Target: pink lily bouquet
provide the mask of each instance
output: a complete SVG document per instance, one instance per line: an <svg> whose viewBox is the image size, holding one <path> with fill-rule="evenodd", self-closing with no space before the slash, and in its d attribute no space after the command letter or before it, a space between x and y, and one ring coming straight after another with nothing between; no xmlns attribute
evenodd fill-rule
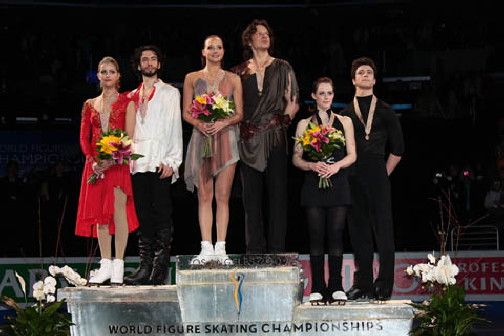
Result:
<svg viewBox="0 0 504 336"><path fill-rule="evenodd" d="M129 164L130 160L136 160L144 156L140 154L132 153L131 145L132 141L124 130L114 129L104 133L103 133L100 139L96 144L98 153L97 158L99 160L112 160L114 165L117 164ZM104 173L99 174L95 172L88 178L87 183L90 184L95 184L98 180L104 178Z"/></svg>
<svg viewBox="0 0 504 336"><path fill-rule="evenodd" d="M323 161L329 163L334 163L330 160L335 149L338 149L345 145L345 138L342 132L328 125L320 125L310 122L308 127L302 135L294 139L302 146L304 152L314 161ZM319 187L324 189L333 186L329 178L320 177L319 182Z"/></svg>
<svg viewBox="0 0 504 336"><path fill-rule="evenodd" d="M191 113L192 117L203 121L204 122L214 122L221 119L224 119L230 116L234 113L235 105L233 101L219 93L214 93L197 95L193 100L191 108ZM212 137L207 135L203 150L203 158L213 157L212 148Z"/></svg>

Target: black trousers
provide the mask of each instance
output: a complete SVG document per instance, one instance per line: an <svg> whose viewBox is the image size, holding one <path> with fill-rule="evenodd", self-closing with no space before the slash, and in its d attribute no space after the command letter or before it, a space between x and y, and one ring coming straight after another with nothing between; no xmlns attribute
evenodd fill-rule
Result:
<svg viewBox="0 0 504 336"><path fill-rule="evenodd" d="M159 179L160 173L146 172L132 175L134 198L136 210L140 225L139 230L141 235L148 239L155 239L158 231L169 229L167 230L171 233L173 229L172 215L171 178Z"/></svg>
<svg viewBox="0 0 504 336"><path fill-rule="evenodd" d="M240 168L243 192L243 203L245 211L246 252L250 254L273 253L280 253L285 251L285 242L287 223L287 157L285 143L274 148L270 153L265 171L261 172L242 163ZM267 245L264 233L264 223L265 211L263 211L263 195L265 191L267 196L268 218L268 226Z"/></svg>
<svg viewBox="0 0 504 336"><path fill-rule="evenodd" d="M390 184L385 165L382 159L372 159L374 160L359 161L355 169L355 173L349 177L353 205L349 213L349 231L355 259L356 271L354 278L354 285L366 290L371 289L373 284L373 272L372 268L374 247L373 238L380 258L379 275L375 282L380 282L381 287L392 289L394 280L395 249L391 203Z"/></svg>

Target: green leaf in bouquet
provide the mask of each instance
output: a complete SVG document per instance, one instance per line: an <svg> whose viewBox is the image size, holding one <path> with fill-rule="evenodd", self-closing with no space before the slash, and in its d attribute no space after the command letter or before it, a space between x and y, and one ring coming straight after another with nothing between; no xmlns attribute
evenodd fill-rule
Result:
<svg viewBox="0 0 504 336"><path fill-rule="evenodd" d="M134 153L131 155L131 160L137 160L142 157L143 157L145 156L140 154Z"/></svg>

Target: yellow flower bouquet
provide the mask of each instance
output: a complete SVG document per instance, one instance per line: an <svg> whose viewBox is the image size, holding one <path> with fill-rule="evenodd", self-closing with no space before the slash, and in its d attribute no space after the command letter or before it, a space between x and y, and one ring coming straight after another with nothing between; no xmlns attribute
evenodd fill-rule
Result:
<svg viewBox="0 0 504 336"><path fill-rule="evenodd" d="M308 127L302 135L294 139L302 148L309 158L315 161L323 161L328 163L332 163L332 156L335 149L338 149L345 145L345 138L342 132L328 125L320 125L310 122ZM329 178L320 177L319 182L319 188L328 188L332 186L331 182Z"/></svg>
<svg viewBox="0 0 504 336"><path fill-rule="evenodd" d="M96 144L98 153L97 158L98 162L105 160L112 160L113 164L129 164L130 160L136 160L144 156L140 154L133 153L131 147L132 141L126 132L120 129L114 129L104 133ZM96 173L91 174L87 181L88 184L95 184L100 179L104 178L104 173Z"/></svg>

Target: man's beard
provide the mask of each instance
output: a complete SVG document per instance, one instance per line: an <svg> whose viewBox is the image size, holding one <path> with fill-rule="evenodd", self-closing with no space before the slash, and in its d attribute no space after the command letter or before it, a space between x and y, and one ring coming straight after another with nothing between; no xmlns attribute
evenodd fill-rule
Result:
<svg viewBox="0 0 504 336"><path fill-rule="evenodd" d="M153 77L157 75L158 71L158 69L154 69L154 71L150 72L147 70L141 70L141 72L142 76L149 77Z"/></svg>

